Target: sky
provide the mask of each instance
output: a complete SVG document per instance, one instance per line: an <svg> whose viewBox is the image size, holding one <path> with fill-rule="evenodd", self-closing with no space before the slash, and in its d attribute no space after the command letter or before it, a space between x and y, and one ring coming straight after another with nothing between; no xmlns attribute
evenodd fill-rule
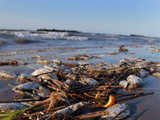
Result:
<svg viewBox="0 0 160 120"><path fill-rule="evenodd" d="M0 0L0 28L15 29L29 29L46 28L69 29L78 30L86 32L112 33L119 34L137 34L155 36L160 36L160 0Z"/></svg>

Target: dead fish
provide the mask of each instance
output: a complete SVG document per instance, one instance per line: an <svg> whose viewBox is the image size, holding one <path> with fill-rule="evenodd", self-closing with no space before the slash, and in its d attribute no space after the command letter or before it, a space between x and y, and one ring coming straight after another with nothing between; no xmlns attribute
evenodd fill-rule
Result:
<svg viewBox="0 0 160 120"><path fill-rule="evenodd" d="M26 108L27 108L27 106L23 104L19 103L0 103L0 112L9 112L18 110L22 110Z"/></svg>
<svg viewBox="0 0 160 120"><path fill-rule="evenodd" d="M16 92L19 91L28 91L32 90L37 89L40 87L40 84L35 82L31 82L27 83L21 84L13 88L12 90Z"/></svg>
<svg viewBox="0 0 160 120"><path fill-rule="evenodd" d="M129 116L130 114L130 112L127 105L125 104L116 104L106 109L106 112L109 113L105 115L100 118L100 120L113 120L111 119L118 120L123 119Z"/></svg>

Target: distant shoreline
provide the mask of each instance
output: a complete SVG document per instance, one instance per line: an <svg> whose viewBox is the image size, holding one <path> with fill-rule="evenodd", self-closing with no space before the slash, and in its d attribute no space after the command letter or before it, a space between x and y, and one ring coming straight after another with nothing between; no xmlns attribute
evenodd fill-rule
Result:
<svg viewBox="0 0 160 120"><path fill-rule="evenodd" d="M67 32L78 33L82 33L80 31L74 30L58 29L52 29L40 28L41 29L32 30L34 31L38 31L51 32ZM27 31L29 30L23 29L0 29L0 31Z"/></svg>

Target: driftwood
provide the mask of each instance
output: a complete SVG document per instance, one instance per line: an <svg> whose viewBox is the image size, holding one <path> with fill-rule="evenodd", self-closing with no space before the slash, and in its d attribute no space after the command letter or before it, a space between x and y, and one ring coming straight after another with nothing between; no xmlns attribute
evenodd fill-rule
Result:
<svg viewBox="0 0 160 120"><path fill-rule="evenodd" d="M88 114L82 115L75 117L75 119L80 119L80 120L93 118L106 115L109 113L106 111L99 111L97 112Z"/></svg>
<svg viewBox="0 0 160 120"><path fill-rule="evenodd" d="M112 103L111 105L117 104L140 97L153 94L153 92L145 93L144 92L123 94L118 92L116 92L123 88L119 85L119 81L126 80L128 76L133 74L137 76L141 76L140 75L141 68L135 66L136 62L133 62L119 65L110 67L108 67L103 64L94 65L88 64L78 64L64 63L60 62L60 64L56 64L51 71L47 72L42 68L45 72L41 74L36 74L35 76L31 76L24 78L24 82L35 82L39 83L42 88L47 88L50 97L42 97L42 99L35 99L37 100L31 99L25 100L25 99L9 101L0 101L0 103L3 102L9 103L10 102L29 102L40 101L35 103L28 109L22 112L26 114L22 117L27 117L32 116L36 119L57 119L57 117L63 119L67 118L80 119L92 119L92 118L104 116L108 114L104 109L107 104L111 101ZM83 115L82 116L80 110L84 108L89 110L90 109L101 110L96 112ZM121 116L125 110L112 117L114 119ZM39 88L36 88L32 94L39 92ZM97 84L92 85L88 82L93 82ZM112 101L110 98L112 95ZM112 106L106 106L110 108ZM37 95L39 94L34 94Z"/></svg>

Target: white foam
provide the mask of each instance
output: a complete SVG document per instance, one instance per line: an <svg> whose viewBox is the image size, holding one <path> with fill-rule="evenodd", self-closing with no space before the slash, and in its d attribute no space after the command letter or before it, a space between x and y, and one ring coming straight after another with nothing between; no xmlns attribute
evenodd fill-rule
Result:
<svg viewBox="0 0 160 120"><path fill-rule="evenodd" d="M88 40L88 37L78 36L69 36L69 33L67 32L37 32L23 31L13 31L15 32L10 32L11 35L15 35L17 37L22 38L37 39L51 39L55 40L59 39L68 40Z"/></svg>

